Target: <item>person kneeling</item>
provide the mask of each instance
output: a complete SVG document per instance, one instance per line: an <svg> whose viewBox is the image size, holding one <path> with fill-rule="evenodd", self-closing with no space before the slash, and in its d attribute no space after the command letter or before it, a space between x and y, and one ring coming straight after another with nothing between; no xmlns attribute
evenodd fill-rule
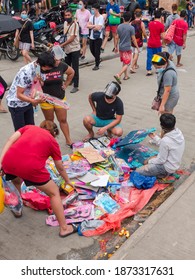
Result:
<svg viewBox="0 0 195 280"><path fill-rule="evenodd" d="M108 84L103 92L95 92L89 95L89 102L91 106L92 110L92 114L84 117L83 121L84 127L88 130L89 134L85 137L85 141L89 139L94 137L93 125L94 126L99 128L96 134L100 135L104 135L107 131L109 137L112 137L112 134L118 137L122 136L123 130L120 123L124 114L124 108L122 100L117 96L121 89L120 85L113 81Z"/></svg>
<svg viewBox="0 0 195 280"><path fill-rule="evenodd" d="M145 161L145 165L142 167L135 170L142 175L147 176L155 176L158 178L162 178L167 176L175 172L180 166L185 146L185 142L184 137L181 131L177 128L175 128L176 120L175 116L171 114L165 113L160 116L160 124L162 129L161 134L161 138L153 133L149 135L159 146L159 153L157 157L150 158L150 159Z"/></svg>

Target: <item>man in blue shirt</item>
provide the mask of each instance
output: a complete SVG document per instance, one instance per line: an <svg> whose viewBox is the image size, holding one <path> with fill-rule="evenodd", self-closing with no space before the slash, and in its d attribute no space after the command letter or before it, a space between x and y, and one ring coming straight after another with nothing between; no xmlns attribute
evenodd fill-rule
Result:
<svg viewBox="0 0 195 280"><path fill-rule="evenodd" d="M114 41L114 46L116 43L117 28L120 23L120 19L121 13L120 15L120 10L119 6L115 3L115 0L108 0L108 3L106 8L107 18L105 37L101 48L101 52L104 52L105 47L109 37L110 32L112 32L113 37ZM114 49L113 50L114 52Z"/></svg>

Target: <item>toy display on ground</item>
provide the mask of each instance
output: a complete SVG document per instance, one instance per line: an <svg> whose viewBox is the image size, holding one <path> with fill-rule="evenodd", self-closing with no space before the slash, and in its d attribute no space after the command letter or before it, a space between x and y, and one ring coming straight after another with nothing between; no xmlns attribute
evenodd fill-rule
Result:
<svg viewBox="0 0 195 280"><path fill-rule="evenodd" d="M137 214L149 201L155 192L162 190L171 182L175 181L179 176L172 177L165 180L158 181L155 177L148 177L140 175L135 171L137 167L142 166L144 161L152 156L157 155L157 151L140 143L147 135L156 129L153 128L148 130L144 129L130 132L124 139L113 139L109 140L106 136L96 139L94 138L86 143L79 142L74 144L73 150L72 154L63 156L62 161L68 175L74 187L64 184L63 180L59 175L52 158L48 159L46 166L52 178L60 189L65 216L68 224L75 223L79 224L78 234L88 236L100 235L110 230L119 230L121 227L121 222L126 218ZM23 182L21 196L25 205L36 210L47 210L49 215L46 219L46 224L52 226L58 226L58 222L52 211L49 197L34 187L26 187ZM10 195L10 190L7 185L5 192L5 202L6 200L6 192ZM15 195L17 202L22 205L17 195ZM126 230L124 234L128 235Z"/></svg>

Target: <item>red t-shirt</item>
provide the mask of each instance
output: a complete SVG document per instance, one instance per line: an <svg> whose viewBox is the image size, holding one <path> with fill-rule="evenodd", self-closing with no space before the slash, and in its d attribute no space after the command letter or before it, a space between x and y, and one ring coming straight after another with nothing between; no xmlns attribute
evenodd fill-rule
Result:
<svg viewBox="0 0 195 280"><path fill-rule="evenodd" d="M187 34L188 29L188 25L187 22L186 22L182 19L178 19L174 20L172 24L175 24L176 26L174 34L173 41L179 46L183 46L184 42L183 37L183 35Z"/></svg>
<svg viewBox="0 0 195 280"><path fill-rule="evenodd" d="M19 138L9 149L6 153L3 159L2 163L2 167L5 173L15 175L23 179L39 183L49 180L50 175L45 166L46 161L50 155L54 160L61 160L61 154L59 146L57 142L53 136L46 130L36 126L32 125L28 125L18 130L22 134Z"/></svg>
<svg viewBox="0 0 195 280"><path fill-rule="evenodd" d="M155 20L150 22L148 27L149 29L150 34L149 36L148 43L148 47L153 48L158 48L162 46L161 39L161 35L164 31L164 25L160 22Z"/></svg>

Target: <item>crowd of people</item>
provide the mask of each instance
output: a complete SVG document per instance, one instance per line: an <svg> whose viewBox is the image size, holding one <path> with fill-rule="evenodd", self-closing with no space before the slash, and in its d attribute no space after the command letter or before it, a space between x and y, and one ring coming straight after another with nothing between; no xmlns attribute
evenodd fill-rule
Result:
<svg viewBox="0 0 195 280"><path fill-rule="evenodd" d="M21 181L18 177L22 178L27 184L33 184L50 196L53 209L60 224L60 236L65 237L76 230L75 225L67 227L62 211L62 206L59 200L59 194L54 183L49 177L43 166L48 156L52 156L60 175L64 178L65 182L71 184L61 162L61 156L57 142L52 137L56 137L59 131L54 121L55 115L68 147L72 148L73 142L70 134L66 109L61 106L48 103L44 96L39 96L35 99L30 95L33 83L39 83L43 92L64 102L66 101L65 89L72 83L73 87L70 92L75 93L79 91L79 59L84 60L87 53L87 40L89 36L89 48L95 60L94 71L100 69L101 53L105 51L109 32L113 33L113 52L119 52L122 68L114 77L116 81L108 83L104 91L91 93L88 98L93 113L85 116L82 122L88 133L83 142L94 137L93 127L98 127L97 136L106 134L110 137L120 137L123 133L121 122L124 115L124 103L118 96L121 90L122 76L124 81L129 79L130 74L134 75L139 67L138 62L139 54L142 50L144 39L147 45L146 76L150 76L156 73L159 88L158 93L162 101L158 109L162 131L161 137L151 133L152 143L159 145L159 152L158 156L145 162L145 166L137 171L143 175L150 176L165 177L176 171L180 166L185 145L184 137L181 131L175 127L176 121L173 111L178 102L179 98L177 67L181 67L181 52L186 46L186 37L189 26L186 20L188 15L186 9L178 13L178 8L176 4L172 4L172 14L163 23L161 9L154 10L154 18L148 25L149 34L147 34L145 26L142 20L142 12L136 1L132 0L135 5L129 6L128 11L124 12L113 0L109 2L104 16L100 14L100 8L98 4L93 5L91 11L87 11L87 2L81 0L74 19L72 11L68 9L64 13L64 41L59 45L64 51L66 55L64 62L51 51L43 52L36 61L32 61L28 54L29 46L33 47L33 41L31 21L25 26L27 13L23 10L21 14L23 24L22 31L16 30L16 37L20 32L20 48L24 57L26 65L18 71L6 96L7 103L11 116L15 132L3 149L0 159L0 168L6 175L7 180L12 180L16 187L20 190ZM34 177L26 174L31 174L31 170L22 172L15 167L14 162L9 160L18 148L25 145L26 141L32 142L32 155L31 162L36 151L42 158L42 173L34 170ZM168 51L162 51L165 41L165 32L171 24L175 24L175 34L172 41L168 46ZM41 128L35 127L34 119L33 106L37 106L39 103L45 120L41 125ZM37 137L31 137L36 134L43 138L43 148L40 147ZM176 52L177 60L176 66L173 61L173 52ZM103 31L105 27L105 36L103 39ZM1 104L0 111L5 110ZM24 155L22 159L30 157ZM29 153L25 149L23 153Z"/></svg>

